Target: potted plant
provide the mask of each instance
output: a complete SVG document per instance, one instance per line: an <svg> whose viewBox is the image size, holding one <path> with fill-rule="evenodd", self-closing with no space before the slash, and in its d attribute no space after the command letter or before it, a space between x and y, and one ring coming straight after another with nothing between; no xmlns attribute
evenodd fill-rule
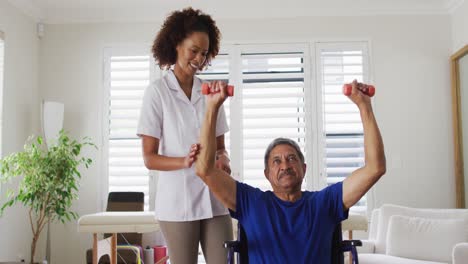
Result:
<svg viewBox="0 0 468 264"><path fill-rule="evenodd" d="M97 147L86 137L79 141L71 139L65 131L60 130L57 141L47 148L42 137L30 137L26 143L23 151L11 154L0 160L0 182L8 181L15 177L22 177L16 190L8 190L6 202L0 207L0 215L2 215L5 209L19 202L29 209L29 218L32 232L31 253L30 263L34 263L34 257L38 240L41 233L48 221L54 222L59 221L64 223L77 218L77 214L71 210L72 203L78 196L79 179L82 178L78 168L83 164L87 169L92 162L91 158L80 157L81 149L86 146Z"/></svg>

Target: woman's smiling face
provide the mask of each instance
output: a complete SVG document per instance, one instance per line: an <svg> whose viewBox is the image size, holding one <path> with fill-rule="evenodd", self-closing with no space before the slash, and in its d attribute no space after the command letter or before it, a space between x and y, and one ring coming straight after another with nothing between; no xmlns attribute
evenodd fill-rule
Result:
<svg viewBox="0 0 468 264"><path fill-rule="evenodd" d="M176 47L177 53L177 59L175 67L177 67L181 70L188 75L195 75L198 70L202 70L205 65L208 53L209 45L209 37L207 33L201 32L194 32L189 35Z"/></svg>

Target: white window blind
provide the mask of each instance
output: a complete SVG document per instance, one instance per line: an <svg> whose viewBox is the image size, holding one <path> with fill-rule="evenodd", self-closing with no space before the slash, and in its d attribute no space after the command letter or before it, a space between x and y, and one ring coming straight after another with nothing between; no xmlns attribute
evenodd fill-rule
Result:
<svg viewBox="0 0 468 264"><path fill-rule="evenodd" d="M324 165L327 185L335 183L343 180L353 172L364 164L363 130L362 124L357 106L353 103L342 92L343 84L351 82L356 79L360 82L368 82L368 57L367 47L365 43L321 43L317 46L318 64L318 75L322 101L323 113L322 143L324 150ZM366 197L363 197L359 203L355 206L357 210L366 208Z"/></svg>
<svg viewBox="0 0 468 264"><path fill-rule="evenodd" d="M143 94L145 89L148 85L150 80L151 63L152 59L147 55L122 55L108 54L105 59L106 73L105 84L107 93L108 113L108 191L137 191L144 192L145 196L145 210L148 210L149 204L149 174L144 164L141 149L141 142L140 138L136 136L137 125Z"/></svg>
<svg viewBox="0 0 468 264"><path fill-rule="evenodd" d="M290 138L298 142L304 153L308 167L306 181L302 187L311 190L317 190L328 184L343 180L354 170L362 166L364 161L362 126L357 107L342 93L342 84L356 79L367 82L369 77L368 62L368 53L366 43L320 43L312 46L315 52L316 85L312 85L309 45L233 45L222 51L211 63L207 70L199 73L198 77L204 80L224 80L235 86L235 96L227 100L224 105L230 130L225 136L226 147L231 156L231 168L235 177L253 186L266 190L272 189L269 183L264 176L264 152L267 146L274 138L283 137ZM143 191L145 195L146 209L148 208L149 180L148 171L144 165L141 151L140 140L136 135L136 129L143 92L150 80L160 73L154 65L152 58L140 52L113 52L105 56L105 82L108 93L107 104L108 127L106 131L108 146L103 149L108 149L108 191ZM367 199L363 198L358 204L357 208L365 208Z"/></svg>
<svg viewBox="0 0 468 264"><path fill-rule="evenodd" d="M305 78L303 73L307 70L304 61L304 48L290 49L286 50L282 47L272 47L272 52L260 47L255 47L251 49L246 48L241 52L242 85L242 138L243 182L264 190L270 190L271 186L264 174L264 153L269 143L278 136L292 139L298 142L306 158L307 154L305 142L307 137L306 132L306 118L304 88Z"/></svg>

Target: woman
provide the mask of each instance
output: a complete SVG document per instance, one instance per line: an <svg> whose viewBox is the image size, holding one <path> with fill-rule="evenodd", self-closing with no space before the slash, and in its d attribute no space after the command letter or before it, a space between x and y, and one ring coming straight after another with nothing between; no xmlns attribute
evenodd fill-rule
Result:
<svg viewBox="0 0 468 264"><path fill-rule="evenodd" d="M149 85L145 92L137 133L141 137L145 165L148 169L160 171L157 189L156 207L155 211L168 246L171 264L197 263L199 241L207 263L223 263L226 259L226 250L222 247L224 240L232 240L232 230L231 219L226 208L219 202L195 173L193 164L196 158L196 145L199 141L199 133L205 110L205 99L201 92L202 81L194 75L204 68L218 53L219 49L220 33L213 19L199 10L188 8L181 11L175 11L166 19L153 44L152 52L161 69L170 69L165 76ZM229 130L223 108L217 122L216 133L217 139L216 166L230 172L230 165L224 142L224 134Z"/></svg>

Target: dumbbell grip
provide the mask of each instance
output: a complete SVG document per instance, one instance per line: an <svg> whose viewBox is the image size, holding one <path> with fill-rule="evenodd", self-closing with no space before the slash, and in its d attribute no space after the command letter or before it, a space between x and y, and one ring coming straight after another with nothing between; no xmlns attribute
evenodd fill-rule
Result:
<svg viewBox="0 0 468 264"><path fill-rule="evenodd" d="M343 85L343 94L347 96L351 95L352 91L352 85L350 84L347 84ZM368 88L366 92L362 92L370 97L371 97L375 95L375 87L372 85L368 85Z"/></svg>
<svg viewBox="0 0 468 264"><path fill-rule="evenodd" d="M208 83L203 83L202 86L202 94L206 95L211 93L210 89L209 88ZM227 88L227 92L228 96L233 96L234 94L234 86L232 85L228 85Z"/></svg>

